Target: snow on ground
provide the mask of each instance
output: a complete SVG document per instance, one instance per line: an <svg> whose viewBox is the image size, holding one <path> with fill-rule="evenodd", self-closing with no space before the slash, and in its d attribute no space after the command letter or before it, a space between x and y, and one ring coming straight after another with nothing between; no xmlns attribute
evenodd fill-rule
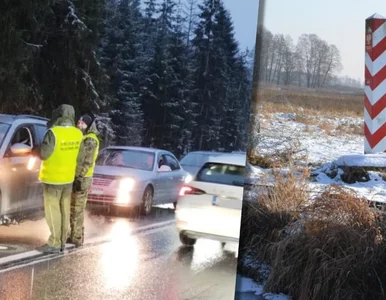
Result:
<svg viewBox="0 0 386 300"><path fill-rule="evenodd" d="M340 157L336 162L337 165L342 166L346 166L367 167L377 167L382 168L386 167L386 155L385 153L381 153L379 154L370 154L364 155L360 154L354 155L345 155Z"/></svg>
<svg viewBox="0 0 386 300"><path fill-rule="evenodd" d="M338 175L334 178L328 177L326 173L340 165L346 165L386 167L386 155L382 154L370 155L363 156L364 148L364 138L362 135L342 133L331 135L327 133L315 125L308 125L295 121L297 115L293 113L277 113L271 118L265 118L264 115L260 115L261 123L261 141L259 145L259 152L262 154L268 154L292 148L297 146L302 157L306 157L306 162L318 167L313 171L316 182L310 182L310 191L312 195L319 193L324 187L333 184L341 184L353 190L366 199L379 202L386 202L386 184L378 172L369 172L370 181L352 184L345 184L340 177L341 173L338 169ZM348 126L358 126L364 122L362 118L345 117L341 119L335 118L327 118L319 117L337 125ZM261 183L262 178L264 178L264 183L272 183L272 180L266 178L271 172L258 167L253 167L249 174L250 180Z"/></svg>
<svg viewBox="0 0 386 300"><path fill-rule="evenodd" d="M251 279L237 275L236 293L249 293L253 292L256 297L256 299L273 300L288 300L292 298L282 294L278 294L266 293L265 294L263 285L258 284Z"/></svg>
<svg viewBox="0 0 386 300"><path fill-rule="evenodd" d="M344 183L340 177L343 171L339 169L337 165L357 165L362 166L375 165L375 167L386 167L386 155L377 155L363 156L364 148L364 135L350 134L337 130L334 134L328 133L316 125L307 125L296 121L296 113L277 113L271 118L266 118L260 114L261 134L258 153L263 155L287 150L292 147L298 147L301 153L299 157L306 158L302 165L309 163L313 168L314 179L309 183L310 199L330 184L339 184L351 189L371 201L386 202L386 182L382 180L382 176L376 172L369 171L370 181L351 184ZM255 299L291 299L287 296L263 294L263 286L247 278L240 278L239 291L253 292L261 297ZM246 174L250 182L272 184L273 180L270 176L271 172L259 167L251 166ZM350 117L340 118L322 118L318 117L321 122L331 122L335 127L342 126L361 126L363 119ZM246 193L245 199L256 199L258 187ZM334 169L337 174L333 179L328 176ZM261 266L256 266L260 273ZM282 170L283 173L289 170Z"/></svg>
<svg viewBox="0 0 386 300"><path fill-rule="evenodd" d="M260 153L269 153L276 151L284 150L286 146L297 141L301 142L299 146L308 157L308 162L314 164L319 164L332 161L345 154L359 154L363 153L364 145L364 136L343 134L329 135L316 125L307 125L294 120L294 114L288 114L276 113L273 119L267 119L261 116L261 128L262 135L261 139L262 143L259 148ZM345 124L347 126L353 125L356 126L362 122L360 118L345 118L341 120L332 120L336 126Z"/></svg>

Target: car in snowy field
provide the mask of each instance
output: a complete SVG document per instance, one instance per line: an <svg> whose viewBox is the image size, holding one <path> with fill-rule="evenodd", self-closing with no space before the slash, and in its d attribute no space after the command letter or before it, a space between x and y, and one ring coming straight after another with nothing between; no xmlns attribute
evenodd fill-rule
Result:
<svg viewBox="0 0 386 300"><path fill-rule="evenodd" d="M138 147L112 146L101 150L98 156L94 173L92 185L89 191L88 200L89 203L100 204L116 209L123 207L138 208L143 215L148 215L151 211L153 205L176 203L180 187L184 182L189 180L189 173L183 170L175 156L168 151L157 149Z"/></svg>
<svg viewBox="0 0 386 300"><path fill-rule="evenodd" d="M41 163L39 159L31 155L32 148L41 144L47 129L47 123L48 119L36 116L28 115L12 115L0 114L0 225L5 216L11 216L15 214L22 214L43 207L43 190L42 185L38 179Z"/></svg>
<svg viewBox="0 0 386 300"><path fill-rule="evenodd" d="M184 245L193 246L198 238L205 238L219 241L223 243L239 241L239 235L243 197L244 180L246 161L246 155L238 154L230 154L214 157L210 157L207 161L189 183L185 184L181 187L175 213L176 219L176 226L180 236L180 240Z"/></svg>
<svg viewBox="0 0 386 300"><path fill-rule="evenodd" d="M209 157L214 156L214 157L226 154L227 153L222 152L202 151L192 151L185 155L180 161L180 163L184 170L188 171L193 177L197 172L204 164L208 159Z"/></svg>

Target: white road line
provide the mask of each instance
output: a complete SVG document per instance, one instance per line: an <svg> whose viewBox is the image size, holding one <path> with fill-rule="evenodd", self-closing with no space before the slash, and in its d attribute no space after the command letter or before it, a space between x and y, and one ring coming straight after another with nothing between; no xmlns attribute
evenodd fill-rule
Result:
<svg viewBox="0 0 386 300"><path fill-rule="evenodd" d="M50 260L63 257L64 255L68 255L82 251L86 250L92 247L97 246L103 243L108 243L112 240L108 237L103 236L101 237L97 237L85 240L84 247L68 253L68 252L63 255L56 255L48 257L44 255L40 252L36 250L34 250L5 257L0 258L0 266L21 260L31 259L37 256L37 260L27 263L0 270L0 273L23 267ZM155 232L162 231L166 227L175 224L175 220L171 220L152 224L135 228L131 232L132 234L136 234L140 236L145 236L151 234ZM66 249L67 251L74 248L74 246L66 243Z"/></svg>

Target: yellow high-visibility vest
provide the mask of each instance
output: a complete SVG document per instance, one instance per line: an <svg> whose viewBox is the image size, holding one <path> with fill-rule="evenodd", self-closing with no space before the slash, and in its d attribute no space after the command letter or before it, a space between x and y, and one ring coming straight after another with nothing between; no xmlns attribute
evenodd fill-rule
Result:
<svg viewBox="0 0 386 300"><path fill-rule="evenodd" d="M88 133L90 134L85 135L83 139L83 140L87 138L91 138L95 140L97 144L97 147L94 154L93 163L92 165L86 174L85 177L92 177L94 173L95 165L96 160L99 152L99 141L97 135L93 133Z"/></svg>
<svg viewBox="0 0 386 300"><path fill-rule="evenodd" d="M46 160L42 162L39 176L39 180L47 184L54 184L58 185L65 184L70 184L74 182L76 170L78 153L83 136L82 132L74 126L55 126L49 129L55 137L55 147L51 156Z"/></svg>

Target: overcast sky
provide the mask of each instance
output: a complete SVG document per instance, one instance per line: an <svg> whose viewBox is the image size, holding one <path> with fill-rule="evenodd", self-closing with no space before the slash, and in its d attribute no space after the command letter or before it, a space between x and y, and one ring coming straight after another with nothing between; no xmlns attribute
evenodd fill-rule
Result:
<svg viewBox="0 0 386 300"><path fill-rule="evenodd" d="M241 50L245 50L246 47L250 48L254 47L256 38L257 23L258 7L259 0L223 0L225 6L230 12L233 21L235 32L235 37L239 43Z"/></svg>
<svg viewBox="0 0 386 300"><path fill-rule="evenodd" d="M314 33L331 44L335 44L339 48L342 58L342 62L344 69L341 74L356 78L364 79L365 19L376 13L386 16L386 0L321 0L317 1L313 0L293 0L289 1L279 0L267 0L265 5L264 22L267 29L274 33L290 34L295 42L302 33Z"/></svg>

